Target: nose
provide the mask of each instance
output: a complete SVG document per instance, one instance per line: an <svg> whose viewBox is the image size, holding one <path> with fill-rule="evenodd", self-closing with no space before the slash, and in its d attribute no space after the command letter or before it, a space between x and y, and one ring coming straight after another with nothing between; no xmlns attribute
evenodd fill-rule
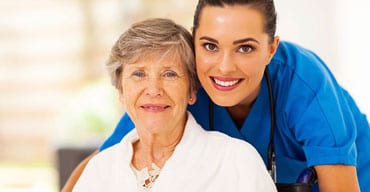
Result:
<svg viewBox="0 0 370 192"><path fill-rule="evenodd" d="M161 78L157 77L158 78L148 78L147 80L146 91L146 95L153 97L156 97L163 96L163 83Z"/></svg>
<svg viewBox="0 0 370 192"><path fill-rule="evenodd" d="M232 72L236 70L236 66L233 61L233 55L230 53L224 52L221 57L219 61L219 62L218 66L221 73L226 74Z"/></svg>

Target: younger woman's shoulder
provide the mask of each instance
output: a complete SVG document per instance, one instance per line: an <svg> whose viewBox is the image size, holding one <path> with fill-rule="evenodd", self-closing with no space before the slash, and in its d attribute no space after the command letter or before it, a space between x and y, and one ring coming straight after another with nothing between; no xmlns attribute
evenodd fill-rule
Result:
<svg viewBox="0 0 370 192"><path fill-rule="evenodd" d="M290 65L300 65L302 62L305 63L307 62L313 64L320 64L320 65L324 63L317 53L316 53L310 49L298 44L292 42L286 41L281 41L277 49L275 54L272 59L271 63L277 62L284 63Z"/></svg>
<svg viewBox="0 0 370 192"><path fill-rule="evenodd" d="M285 41L281 41L276 52L271 61L269 67L274 74L278 72L289 78L295 76L303 80L308 84L314 84L317 82L310 82L313 76L321 81L331 77L331 72L324 61L315 52L300 45L291 42Z"/></svg>

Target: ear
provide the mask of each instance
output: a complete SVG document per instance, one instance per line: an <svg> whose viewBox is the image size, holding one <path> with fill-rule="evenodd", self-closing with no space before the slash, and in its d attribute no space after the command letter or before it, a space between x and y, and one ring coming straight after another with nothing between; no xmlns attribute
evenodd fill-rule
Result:
<svg viewBox="0 0 370 192"><path fill-rule="evenodd" d="M279 44L280 38L279 36L275 36L273 41L269 46L269 54L267 59L267 63L271 63L270 62L275 53L277 49Z"/></svg>
<svg viewBox="0 0 370 192"><path fill-rule="evenodd" d="M195 104L197 98L196 95L196 91L192 91L189 98L188 104L191 105Z"/></svg>

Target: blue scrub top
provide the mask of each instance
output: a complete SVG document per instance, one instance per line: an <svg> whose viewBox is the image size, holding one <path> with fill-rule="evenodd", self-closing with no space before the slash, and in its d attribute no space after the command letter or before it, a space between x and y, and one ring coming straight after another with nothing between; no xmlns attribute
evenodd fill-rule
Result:
<svg viewBox="0 0 370 192"><path fill-rule="evenodd" d="M277 170L277 181L285 183L294 183L302 170L307 167L323 164L341 164L356 165L361 191L370 191L369 185L370 181L370 129L366 116L361 113L351 97L338 83L323 61L314 53L295 44L281 41L276 53L268 66L270 73L275 109L275 127L274 140ZM258 151L267 165L267 146L269 141L270 127L270 119L269 98L266 79L263 78L260 92L246 120L240 129L235 125L226 108L213 104L213 121L214 129L251 143ZM204 90L200 89L197 95L197 102L188 108L201 126L209 130L209 98ZM119 142L134 126L127 114L124 114L111 137L99 148L102 150ZM316 185L314 191L318 191Z"/></svg>

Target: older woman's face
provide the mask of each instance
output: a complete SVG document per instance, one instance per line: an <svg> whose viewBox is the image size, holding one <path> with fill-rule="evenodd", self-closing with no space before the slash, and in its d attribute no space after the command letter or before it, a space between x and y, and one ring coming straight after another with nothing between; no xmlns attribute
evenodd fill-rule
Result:
<svg viewBox="0 0 370 192"><path fill-rule="evenodd" d="M122 74L122 90L120 94L121 101L123 102L129 115L138 129L143 129L153 134L161 133L184 127L186 120L186 112L187 104L193 104L195 100L194 94L190 94L190 86L188 74L186 72L185 64L181 63L176 57L170 55L162 59L162 55L155 54L144 58L133 64L129 64L124 66Z"/></svg>

